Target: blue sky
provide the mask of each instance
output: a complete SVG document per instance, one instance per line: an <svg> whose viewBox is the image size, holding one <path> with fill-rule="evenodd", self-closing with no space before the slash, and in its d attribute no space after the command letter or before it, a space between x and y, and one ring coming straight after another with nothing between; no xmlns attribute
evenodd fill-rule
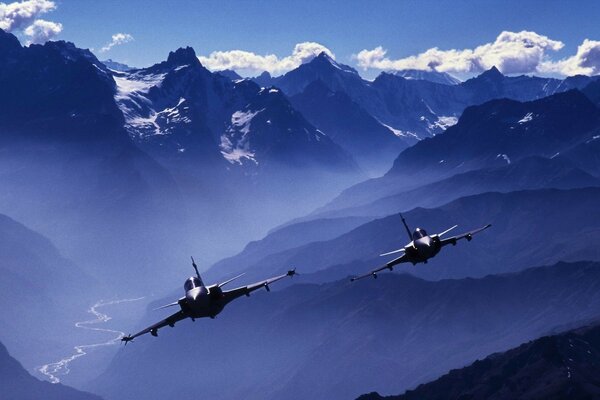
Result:
<svg viewBox="0 0 600 400"><path fill-rule="evenodd" d="M387 51L386 57L395 60L418 54L435 47L442 50L455 49L471 49L494 41L501 32L532 31L564 44L561 48L545 52L555 60L573 56L584 39L600 39L600 2L594 1L403 1L306 1L302 2L280 1L173 1L55 0L55 9L43 14L41 18L62 24L62 29L56 38L72 41L80 47L93 48L100 58L110 58L137 66L145 66L165 59L168 52L181 46L190 45L201 55L208 55L213 51L243 50L261 55L273 54L279 57L289 56L297 42L316 42L330 49L338 61L357 67L357 60L352 56L363 50L370 50L380 46ZM128 33L134 40L114 47L99 55L97 51L111 41L111 36L116 33ZM368 75L375 71L360 72Z"/></svg>

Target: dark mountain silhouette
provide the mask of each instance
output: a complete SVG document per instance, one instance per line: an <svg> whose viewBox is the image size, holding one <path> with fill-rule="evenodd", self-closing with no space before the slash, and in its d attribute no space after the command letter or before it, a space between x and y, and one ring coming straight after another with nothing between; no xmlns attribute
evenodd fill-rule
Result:
<svg viewBox="0 0 600 400"><path fill-rule="evenodd" d="M580 92L573 90L530 102L521 103L503 98L466 109L459 122L442 135L422 141L402 152L395 161L391 170L383 177L365 181L346 190L330 204L327 208L346 208L364 204L396 194L399 188L408 190L463 172L513 163L530 156L555 157L574 151L569 159L573 164L594 176L599 169L592 139L599 134L600 122L600 111ZM592 140L592 146L586 146Z"/></svg>
<svg viewBox="0 0 600 400"><path fill-rule="evenodd" d="M592 399L600 397L600 325L592 325L563 333L540 338L503 353L496 353L476 362L465 368L454 370L434 381L420 386L399 396L381 396L376 393L360 396L359 400L463 399L498 399L517 398L527 400L540 399Z"/></svg>
<svg viewBox="0 0 600 400"><path fill-rule="evenodd" d="M233 70L230 70L229 69L225 70L217 71L217 73L228 78L232 80L236 80L243 79L242 77Z"/></svg>
<svg viewBox="0 0 600 400"><path fill-rule="evenodd" d="M258 76L251 79L260 86L263 87L269 87L274 85L274 81L272 76L271 76L269 72L265 71Z"/></svg>
<svg viewBox="0 0 600 400"><path fill-rule="evenodd" d="M17 360L11 357L4 345L0 342L0 384L2 392L0 396L3 400L24 400L37 399L60 400L102 400L99 396L77 390L61 384L54 384L36 379L27 372Z"/></svg>
<svg viewBox="0 0 600 400"><path fill-rule="evenodd" d="M523 103L504 99L491 101L480 106L468 108L463 114L459 123L445 134L418 144L402 153L395 162L389 174L416 173L423 174L433 171L441 174L480 168L495 163L501 158L507 162L514 161L527 156L536 155L550 157L592 137L590 133L600 125L600 112L581 92L573 90L530 102Z"/></svg>
<svg viewBox="0 0 600 400"><path fill-rule="evenodd" d="M333 92L322 80L317 80L308 85L302 92L292 97L291 102L309 121L322 130L333 140L340 145L354 157L363 168L376 174L380 174L388 170L392 162L402 149L406 148L414 139L398 137L387 127L380 123L359 105L354 102L345 92Z"/></svg>
<svg viewBox="0 0 600 400"><path fill-rule="evenodd" d="M339 399L354 398L375 388L382 393L398 393L435 378L453 368L461 367L491 353L505 350L548 333L554 327L596 317L600 304L600 266L596 263L561 264L550 267L529 269L520 273L474 279L448 280L430 282L406 275L388 274L377 279L351 284L346 280L323 285L295 285L286 289L258 294L230 305L227 313L214 320L187 321L163 332L158 338L145 337L122 349L102 376L88 387L107 399L144 398L150 400L189 393L189 382L195 382L206 395L229 399L244 397L250 399ZM140 321L139 327L157 318L156 312L151 312ZM131 385L138 377L144 377L145 385ZM198 359L211 368L199 368Z"/></svg>

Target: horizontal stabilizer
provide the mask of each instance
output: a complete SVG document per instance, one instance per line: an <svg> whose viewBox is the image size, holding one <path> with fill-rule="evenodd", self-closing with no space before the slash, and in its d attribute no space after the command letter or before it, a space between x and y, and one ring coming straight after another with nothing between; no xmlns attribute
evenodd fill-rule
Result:
<svg viewBox="0 0 600 400"><path fill-rule="evenodd" d="M175 306L179 304L177 300L176 302L170 303L154 309L155 310L157 310L167 308L173 306Z"/></svg>
<svg viewBox="0 0 600 400"><path fill-rule="evenodd" d="M379 255L381 256L385 256L401 252L404 252L405 250L405 248L402 248L392 251L385 253Z"/></svg>
<svg viewBox="0 0 600 400"><path fill-rule="evenodd" d="M246 273L242 273L242 274L236 276L228 280L217 285L217 287L221 288L223 286L243 276Z"/></svg>
<svg viewBox="0 0 600 400"><path fill-rule="evenodd" d="M457 227L459 225L455 225L450 228L442 232L437 235L438 237L442 237L441 236L446 234Z"/></svg>

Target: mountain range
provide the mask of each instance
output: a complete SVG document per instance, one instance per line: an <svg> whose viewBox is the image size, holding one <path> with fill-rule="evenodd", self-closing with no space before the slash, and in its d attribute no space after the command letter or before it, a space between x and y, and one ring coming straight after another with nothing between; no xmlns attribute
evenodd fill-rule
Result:
<svg viewBox="0 0 600 400"><path fill-rule="evenodd" d="M452 371L435 381L422 385L401 395L382 397L376 393L360 396L359 400L370 400L449 399L496 399L517 398L526 400L541 399L592 399L600 396L600 327L596 324L557 334L540 338L503 353L493 354L464 368Z"/></svg>
<svg viewBox="0 0 600 400"><path fill-rule="evenodd" d="M150 311L181 296L181 282L190 271L188 257L194 255L207 282L219 282L245 272L238 282L260 280L297 266L300 273L272 290L234 303L217 320L186 321L161 331L158 339L143 337L113 353L102 349L72 365L81 372L62 376L67 383L111 399L188 397L191 381L208 397L249 399L352 398L374 390L383 394L399 394L496 352L599 316L600 174L600 91L597 77L575 76L563 79L504 75L495 67L462 83L448 74L413 70L383 72L370 82L354 69L323 53L279 77L265 73L246 80L232 70L213 72L203 66L191 46L174 50L161 62L139 69L112 60L100 61L92 52L63 41L22 46L15 36L0 30L0 82L6 93L0 100L0 226L1 318L0 339L28 370L72 352L74 344L88 343L90 331L72 328L99 299L143 297L149 312L111 321L112 331L96 331L94 335L114 334L154 322L167 311ZM559 364L539 362L549 348L543 339L454 373L449 391L483 397L512 390L530 395L518 377L565 372ZM410 225L436 234L458 223L457 233L492 223L492 227L468 242L446 248L426 265L400 265L395 272L351 284L347 278L384 263L378 254L400 247L409 241L398 213L402 212ZM18 390L39 389L1 347L0 363L18 375ZM569 356L568 339L554 338L550 361ZM434 397L448 381L416 389ZM564 393L563 378L539 393ZM578 373L594 362L582 357ZM504 385L493 389L499 369ZM110 315L128 312L116 304ZM464 389L471 377L481 383ZM517 364L527 356L534 364Z"/></svg>
<svg viewBox="0 0 600 400"><path fill-rule="evenodd" d="M435 208L415 208L403 214L412 229L421 227L431 234L440 232L458 223L457 232L470 230L491 223L493 227L471 242L444 249L442 254L425 265L399 265L396 269L430 279L480 277L485 275L520 270L536 262L548 264L563 260L575 261L583 259L600 260L596 244L600 225L597 215L589 212L600 199L600 187L568 190L544 189L503 193L492 192L463 197ZM393 214L344 229L339 225L344 219L319 220L305 223L323 226L337 227L342 233L333 238L323 240L302 236L296 246L285 249L254 244L236 256L220 261L209 270L210 276L226 277L244 271L252 278L280 272L292 265L307 274L315 273L317 281L333 280L337 277L363 273L382 264L390 258L377 257L381 253L399 248L409 242L398 214ZM277 241L277 230L265 238L265 244Z"/></svg>
<svg viewBox="0 0 600 400"><path fill-rule="evenodd" d="M543 335L558 326L596 317L600 304L600 264L584 262L529 269L518 273L455 280L427 281L404 274L381 275L380 279L351 284L346 280L323 284L301 284L268 293L264 292L230 305L226 313L214 320L186 321L161 333L158 338L145 337L122 349L102 375L86 388L108 399L144 398L153 399L183 395L189 391L188 382L194 382L207 395L226 399L244 397L251 399L339 399L352 398L375 389L381 393L397 393L438 377L453 368L459 368L491 353L505 350ZM157 319L157 312L149 312L139 323L140 327ZM131 385L143 378L145 385ZM162 299L149 307L172 300Z"/></svg>
<svg viewBox="0 0 600 400"><path fill-rule="evenodd" d="M368 180L349 188L324 208L328 210L361 206L383 198L458 174L474 170L497 167L514 163L524 158L534 156L565 159L584 171L597 176L598 168L597 143L600 110L577 89L529 102L521 102L505 99L494 100L466 109L458 123L442 135L421 141L400 153L391 169L382 177Z"/></svg>

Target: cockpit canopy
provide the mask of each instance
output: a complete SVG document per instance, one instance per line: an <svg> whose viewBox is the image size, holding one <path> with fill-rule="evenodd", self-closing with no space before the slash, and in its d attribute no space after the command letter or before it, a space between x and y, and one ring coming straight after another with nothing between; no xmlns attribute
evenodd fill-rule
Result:
<svg viewBox="0 0 600 400"><path fill-rule="evenodd" d="M184 288L186 292L195 288L203 286L203 284L201 280L197 277L191 277L186 280L184 284Z"/></svg>
<svg viewBox="0 0 600 400"><path fill-rule="evenodd" d="M427 232L424 229L420 228L416 228L412 236L413 236L413 240L417 240L427 236Z"/></svg>

